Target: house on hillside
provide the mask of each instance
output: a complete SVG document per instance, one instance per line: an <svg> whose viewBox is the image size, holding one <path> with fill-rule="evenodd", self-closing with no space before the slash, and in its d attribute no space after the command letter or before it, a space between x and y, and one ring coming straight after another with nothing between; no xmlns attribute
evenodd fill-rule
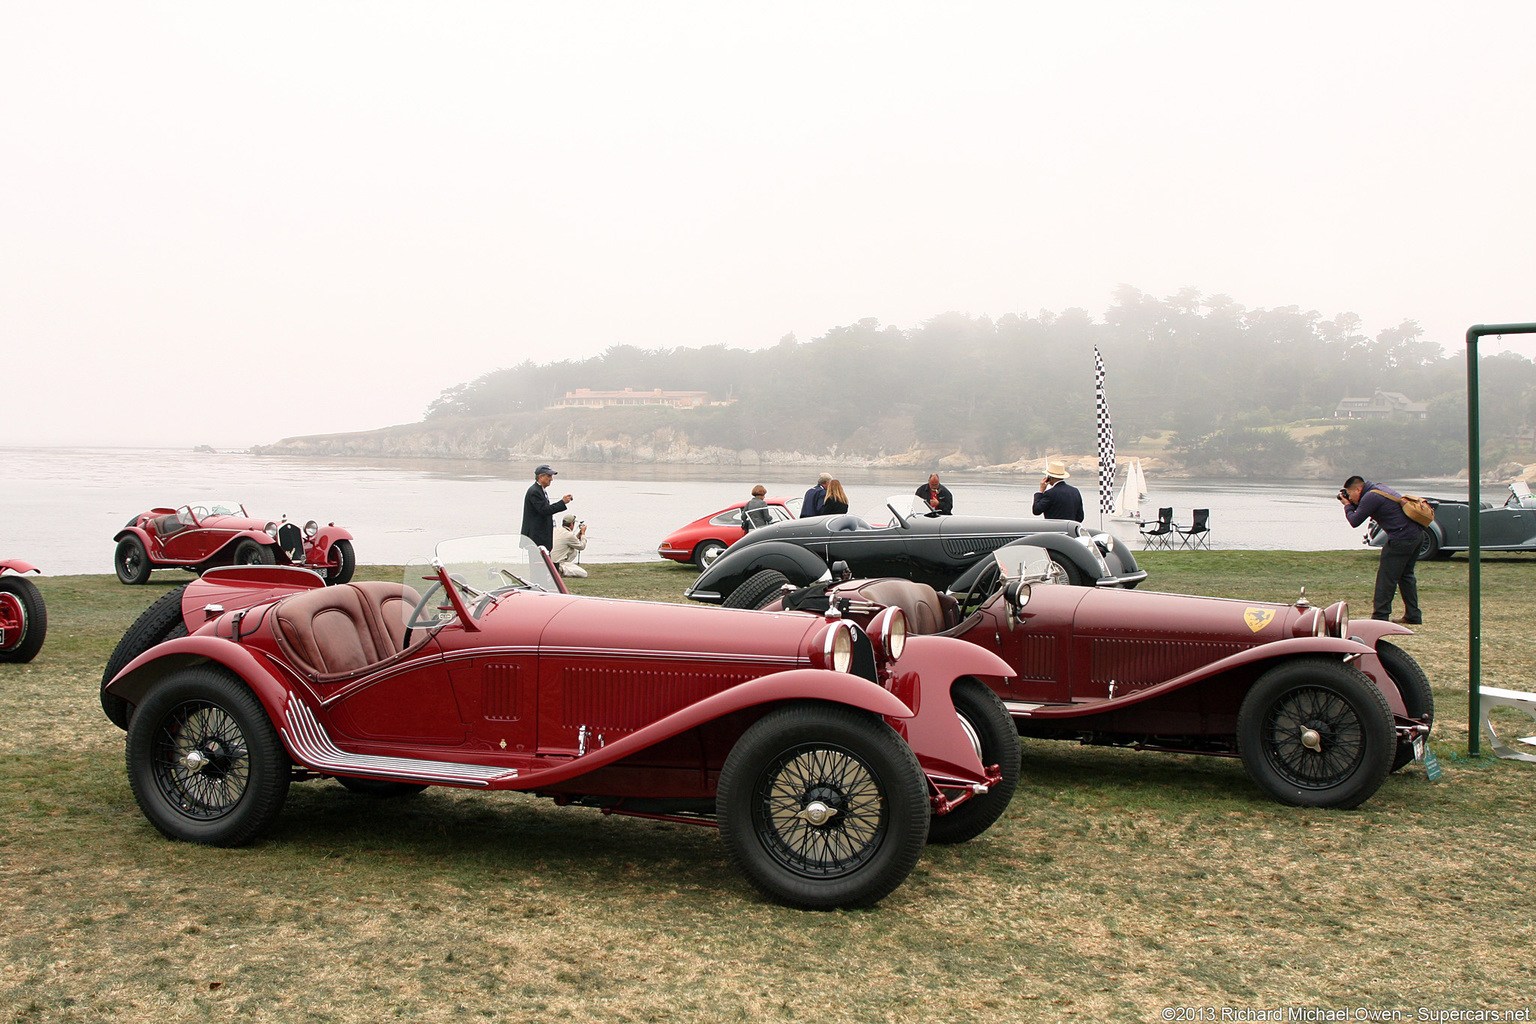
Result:
<svg viewBox="0 0 1536 1024"><path fill-rule="evenodd" d="M682 409L694 408L708 403L708 391L671 391L659 389L637 391L631 387L620 390L597 390L578 388L565 394L564 398L552 408L600 408L614 406L633 406L664 405Z"/></svg>
<svg viewBox="0 0 1536 1024"><path fill-rule="evenodd" d="M1334 414L1335 418L1359 419L1382 419L1396 416L1414 419L1427 419L1427 403L1413 402L1401 393L1377 390L1371 397L1345 397L1337 404Z"/></svg>

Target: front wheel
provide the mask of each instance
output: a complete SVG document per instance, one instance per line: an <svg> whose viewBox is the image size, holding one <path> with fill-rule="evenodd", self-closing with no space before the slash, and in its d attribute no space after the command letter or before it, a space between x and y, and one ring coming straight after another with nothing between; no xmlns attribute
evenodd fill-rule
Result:
<svg viewBox="0 0 1536 1024"><path fill-rule="evenodd" d="M758 610L764 607L780 596L783 587L790 582L788 577L781 571L767 569L756 572L725 597L722 603L722 607Z"/></svg>
<svg viewBox="0 0 1536 1024"><path fill-rule="evenodd" d="M170 838L218 846L237 846L253 840L274 822L282 807L290 782L290 761L263 706L242 682L223 671L197 666L174 673L149 690L129 722L126 750L127 771L132 791L143 813L157 829Z"/></svg>
<svg viewBox="0 0 1536 1024"><path fill-rule="evenodd" d="M341 585L349 582L355 571L355 555L351 542L345 539L338 539L329 548L326 583L330 585Z"/></svg>
<svg viewBox="0 0 1536 1024"><path fill-rule="evenodd" d="M1279 802L1296 806L1354 808L1375 793L1389 772L1396 746L1394 720L1384 696L1360 670L1327 658L1300 658L1278 665L1262 675L1243 700L1237 719L1237 744L1243 764L1257 785Z"/></svg>
<svg viewBox="0 0 1536 1024"><path fill-rule="evenodd" d="M1051 562L1051 582L1075 586L1088 586L1085 573L1065 555L1053 550L1050 554Z"/></svg>
<svg viewBox="0 0 1536 1024"><path fill-rule="evenodd" d="M121 583L131 585L145 584L149 579L152 567L143 543L137 536L128 536L118 543L114 557L114 569Z"/></svg>
<svg viewBox="0 0 1536 1024"><path fill-rule="evenodd" d="M1403 649L1385 641L1379 641L1376 648L1378 656L1387 672L1397 687L1404 703L1407 717L1427 719L1426 723L1432 726L1435 712L1434 699L1427 676L1417 661ZM1399 739L1391 770L1395 772L1414 759L1413 742L1409 740Z"/></svg>
<svg viewBox="0 0 1536 1024"><path fill-rule="evenodd" d="M236 545L233 552L233 565L274 565L277 559L271 546L262 544L248 537L239 541Z"/></svg>
<svg viewBox="0 0 1536 1024"><path fill-rule="evenodd" d="M762 893L786 905L809 909L868 906L877 902L901 884L916 865L927 837L930 820L926 778L911 749L881 718L840 704L800 703L773 710L748 728L729 753L720 775L716 800L721 836L731 861Z"/></svg>
<svg viewBox="0 0 1536 1024"><path fill-rule="evenodd" d="M1002 780L985 794L972 797L948 813L931 817L928 838L929 843L949 844L967 841L987 830L1006 810L1017 786L1020 772L1021 753L1018 732L1006 708L996 693L974 678L962 678L952 686L951 697L961 723L983 766L999 766Z"/></svg>
<svg viewBox="0 0 1536 1024"><path fill-rule="evenodd" d="M31 661L42 647L47 631L47 611L42 595L31 581L17 576L0 576L0 636L0 663L22 663Z"/></svg>

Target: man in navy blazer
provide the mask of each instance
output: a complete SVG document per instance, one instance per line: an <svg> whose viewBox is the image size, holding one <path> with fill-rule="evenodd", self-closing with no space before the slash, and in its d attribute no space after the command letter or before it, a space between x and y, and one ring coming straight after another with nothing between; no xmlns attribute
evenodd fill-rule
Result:
<svg viewBox="0 0 1536 1024"><path fill-rule="evenodd" d="M555 514L563 512L573 500L572 495L567 494L559 502L549 502L547 490L557 472L547 465L540 465L535 472L535 482L526 491L521 533L535 544L550 550L553 546L553 518Z"/></svg>
<svg viewBox="0 0 1536 1024"><path fill-rule="evenodd" d="M1038 491L1033 500L1032 510L1034 515L1052 519L1069 520L1079 522L1084 521L1084 509L1080 490L1064 481L1070 476L1063 460L1049 460L1046 475L1040 482Z"/></svg>

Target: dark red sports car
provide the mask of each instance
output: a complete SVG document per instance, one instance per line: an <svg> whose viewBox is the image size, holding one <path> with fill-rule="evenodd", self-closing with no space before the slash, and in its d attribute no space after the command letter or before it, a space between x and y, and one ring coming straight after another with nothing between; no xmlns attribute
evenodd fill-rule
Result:
<svg viewBox="0 0 1536 1024"><path fill-rule="evenodd" d="M133 517L115 536L114 570L124 584L145 584L153 569L178 568L200 573L216 566L278 564L302 566L320 573L329 584L347 583L356 569L351 533L333 523L322 525L313 519L300 526L285 519L274 521L250 517L238 502L204 501L175 508L159 507Z"/></svg>
<svg viewBox="0 0 1536 1024"><path fill-rule="evenodd" d="M1108 588L1083 588L1043 583L1050 570L1039 550L1016 544L1004 548L950 594L904 579L850 581L788 591L766 606L822 613L829 607L855 622L865 622L893 607L904 608L910 630L965 640L1005 659L1015 674L990 680L1022 735L1149 750L1239 757L1256 785L1280 802L1302 806L1355 807L1370 797L1390 772L1427 753L1424 740L1433 724L1434 708L1428 678L1413 657L1385 637L1412 631L1389 622L1350 618L1346 603L1314 608L1304 597L1290 605Z"/></svg>
<svg viewBox="0 0 1536 1024"><path fill-rule="evenodd" d="M29 662L36 656L44 641L47 629L47 613L42 595L24 574L40 572L37 568L28 563L17 560L0 560L0 662Z"/></svg>
<svg viewBox="0 0 1536 1024"><path fill-rule="evenodd" d="M1005 809L1017 780L1019 745L1007 712L992 690L1011 671L997 656L953 638L907 637L900 608L875 615L867 631L845 620L582 597L567 594L542 548L529 553L513 538L472 538L445 544L403 584L371 582L324 587L312 573L276 566L218 568L151 606L123 639L101 699L109 718L127 729L128 781L145 816L168 837L222 846L245 843L273 824L294 781L330 778L357 792L402 796L432 785L529 792L611 813L718 826L731 861L765 894L790 905L812 908L868 905L903 882L928 841L962 842L983 832Z"/></svg>

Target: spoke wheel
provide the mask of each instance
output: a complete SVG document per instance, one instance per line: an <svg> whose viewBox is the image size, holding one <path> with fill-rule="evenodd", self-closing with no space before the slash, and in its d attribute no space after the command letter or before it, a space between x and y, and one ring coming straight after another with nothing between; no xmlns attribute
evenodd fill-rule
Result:
<svg viewBox="0 0 1536 1024"><path fill-rule="evenodd" d="M782 708L766 715L744 733L722 768L717 799L722 837L733 862L763 893L786 904L813 909L872 905L898 886L915 866L928 832L927 782L909 746L880 718L841 705L802 704Z"/></svg>
<svg viewBox="0 0 1536 1024"><path fill-rule="evenodd" d="M1064 554L1052 550L1051 555L1050 579L1051 583L1075 586L1084 586L1089 585L1084 572Z"/></svg>
<svg viewBox="0 0 1536 1024"><path fill-rule="evenodd" d="M171 838L220 846L239 846L263 832L279 814L289 785L289 760L262 706L243 683L219 670L197 667L171 675L151 689L129 722L126 758L131 787L142 811L155 827Z"/></svg>
<svg viewBox="0 0 1536 1024"><path fill-rule="evenodd" d="M1238 746L1243 762L1257 784L1280 802L1300 806L1353 808L1372 796L1390 770L1395 744L1394 721L1384 695L1358 670L1330 659L1307 658L1287 662L1264 673L1245 698L1238 715Z"/></svg>

